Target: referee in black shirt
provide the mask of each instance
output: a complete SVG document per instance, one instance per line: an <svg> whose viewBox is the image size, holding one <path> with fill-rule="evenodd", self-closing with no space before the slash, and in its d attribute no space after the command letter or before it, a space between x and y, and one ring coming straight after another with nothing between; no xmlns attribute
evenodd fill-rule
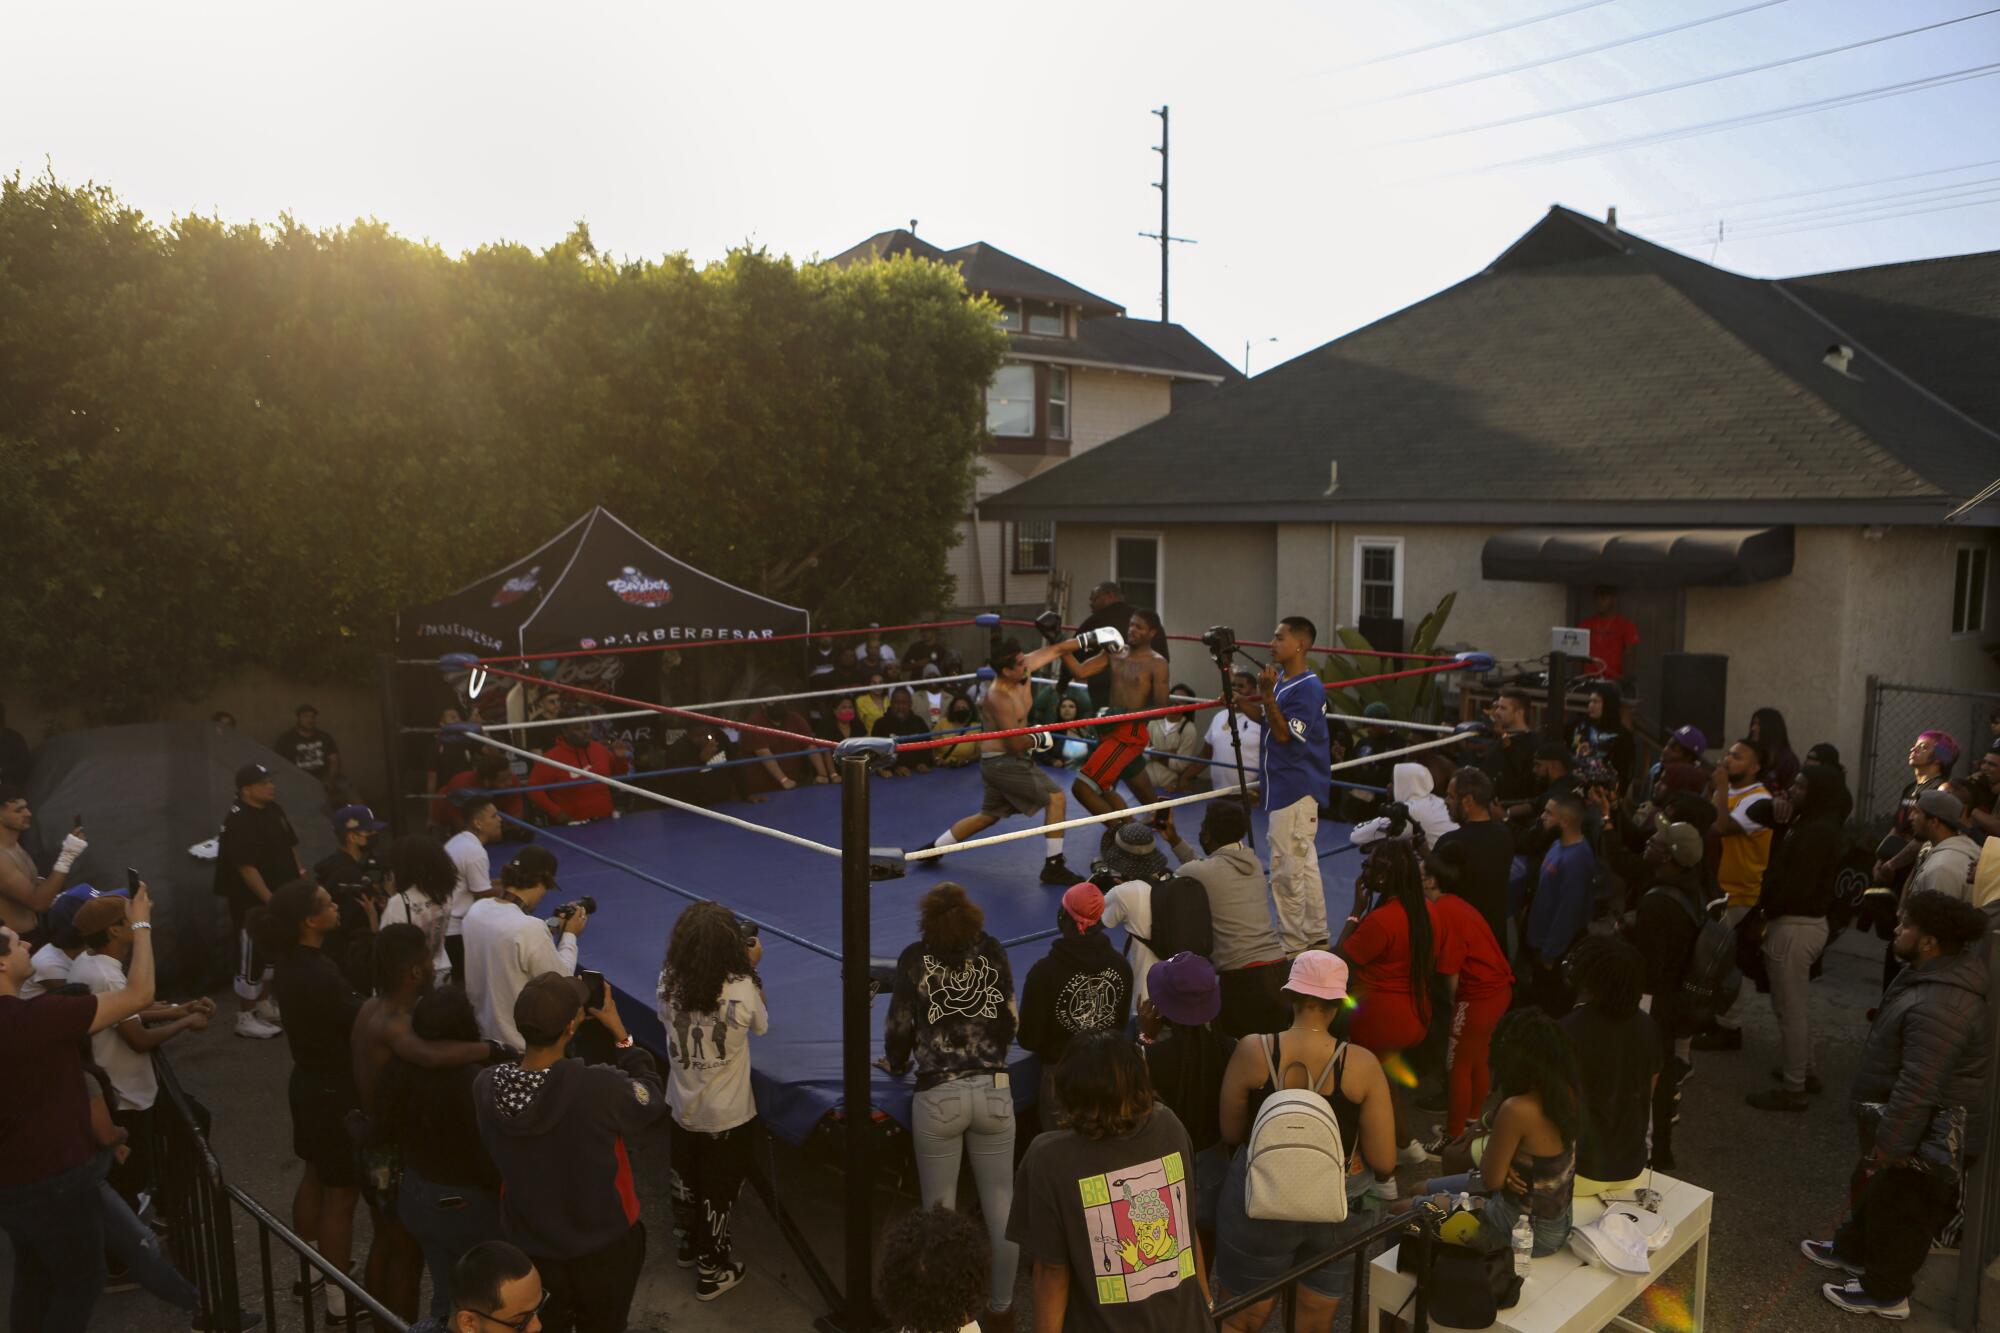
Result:
<svg viewBox="0 0 2000 1333"><path fill-rule="evenodd" d="M241 1005L236 1025L236 1035L260 1039L276 1038L282 1031L276 1010L269 997L270 970L245 928L251 910L268 902L274 889L306 874L297 851L298 838L284 810L277 804L275 783L268 768L254 763L241 766L235 776L237 799L226 816L221 830L214 891L228 900L239 947L239 969L235 986Z"/></svg>

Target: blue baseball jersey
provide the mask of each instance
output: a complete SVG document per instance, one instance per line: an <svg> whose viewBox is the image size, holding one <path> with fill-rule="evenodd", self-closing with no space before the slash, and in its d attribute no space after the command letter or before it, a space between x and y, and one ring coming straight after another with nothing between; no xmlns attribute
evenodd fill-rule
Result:
<svg viewBox="0 0 2000 1333"><path fill-rule="evenodd" d="M1280 744L1270 739L1268 721L1264 725L1261 750L1263 808L1269 811L1283 809L1308 796L1324 806L1330 794L1330 735L1324 711L1324 684L1311 670L1280 681L1275 692L1278 707L1292 738L1289 743Z"/></svg>

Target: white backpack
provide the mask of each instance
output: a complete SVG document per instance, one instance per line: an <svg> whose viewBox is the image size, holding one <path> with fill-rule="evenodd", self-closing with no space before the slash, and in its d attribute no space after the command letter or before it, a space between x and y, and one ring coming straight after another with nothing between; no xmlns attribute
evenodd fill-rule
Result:
<svg viewBox="0 0 2000 1333"><path fill-rule="evenodd" d="M1246 1147L1245 1210L1252 1219L1338 1224L1348 1217L1347 1179L1348 1155L1338 1122L1323 1093L1343 1063L1347 1044L1342 1042L1310 1088L1285 1089L1275 1058L1276 1038L1265 1038L1264 1049L1273 1089L1256 1116Z"/></svg>

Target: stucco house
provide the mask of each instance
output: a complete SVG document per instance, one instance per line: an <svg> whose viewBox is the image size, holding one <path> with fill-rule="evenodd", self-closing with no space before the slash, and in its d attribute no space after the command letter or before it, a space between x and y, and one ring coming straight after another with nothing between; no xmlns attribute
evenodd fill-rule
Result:
<svg viewBox="0 0 2000 1333"><path fill-rule="evenodd" d="M1041 518L1002 522L983 513L984 499L1158 418L1242 376L1181 325L1128 317L1123 307L982 241L942 250L903 228L880 233L828 260L842 266L908 254L958 267L970 292L997 302L1011 350L986 394L989 442L983 454L973 505L950 563L960 607L980 608L1041 602L1052 566L1052 523Z"/></svg>
<svg viewBox="0 0 2000 1333"><path fill-rule="evenodd" d="M1485 269L1442 292L1032 478L984 503L986 517L1056 523L1054 562L1080 585L1142 568L1170 631L1224 624L1261 636L1281 613L1304 613L1324 626L1419 617L1448 592L1460 593L1445 637L1514 659L1547 653L1550 626L1575 625L1597 583L1621 587L1621 609L1639 624L1638 693L1658 698L1661 655L1675 651L1728 654L1727 726L1739 732L1755 706L1782 705L1796 741L1858 746L1867 675L1959 688L2000 689L1991 575L2000 501L1981 497L2000 472L2000 251L1769 281L1729 273L1558 206Z"/></svg>

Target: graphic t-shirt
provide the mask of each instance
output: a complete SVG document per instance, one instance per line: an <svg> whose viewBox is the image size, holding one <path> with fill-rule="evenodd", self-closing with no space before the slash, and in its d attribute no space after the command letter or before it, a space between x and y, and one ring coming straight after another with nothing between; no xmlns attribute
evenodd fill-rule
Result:
<svg viewBox="0 0 2000 1333"><path fill-rule="evenodd" d="M1192 1147L1185 1128L1169 1109L1157 1105L1139 1129L1121 1139L1091 1140L1069 1130L1042 1134L1031 1144L1018 1170L1006 1237L1036 1262L1067 1267L1070 1277L1065 1331L1095 1333L1207 1331L1213 1328L1195 1271L1193 1216Z"/></svg>
<svg viewBox="0 0 2000 1333"><path fill-rule="evenodd" d="M1308 797L1324 806L1330 791L1329 725L1324 712L1325 688L1319 676L1307 670L1279 682L1274 695L1283 725L1292 733L1290 743L1276 743L1266 739L1261 747L1264 808L1268 811L1280 811Z"/></svg>
<svg viewBox="0 0 2000 1333"><path fill-rule="evenodd" d="M715 1134L745 1124L756 1116L747 1038L768 1031L768 1015L762 990L750 976L736 976L724 983L716 1008L707 1012L678 1011L663 993L657 1009L668 1039L668 1071L666 1095L676 1123L685 1129Z"/></svg>
<svg viewBox="0 0 2000 1333"><path fill-rule="evenodd" d="M329 733L317 730L309 736L302 735L295 728L281 735L272 747L277 754L305 772L324 780L333 757L338 754L338 745Z"/></svg>

